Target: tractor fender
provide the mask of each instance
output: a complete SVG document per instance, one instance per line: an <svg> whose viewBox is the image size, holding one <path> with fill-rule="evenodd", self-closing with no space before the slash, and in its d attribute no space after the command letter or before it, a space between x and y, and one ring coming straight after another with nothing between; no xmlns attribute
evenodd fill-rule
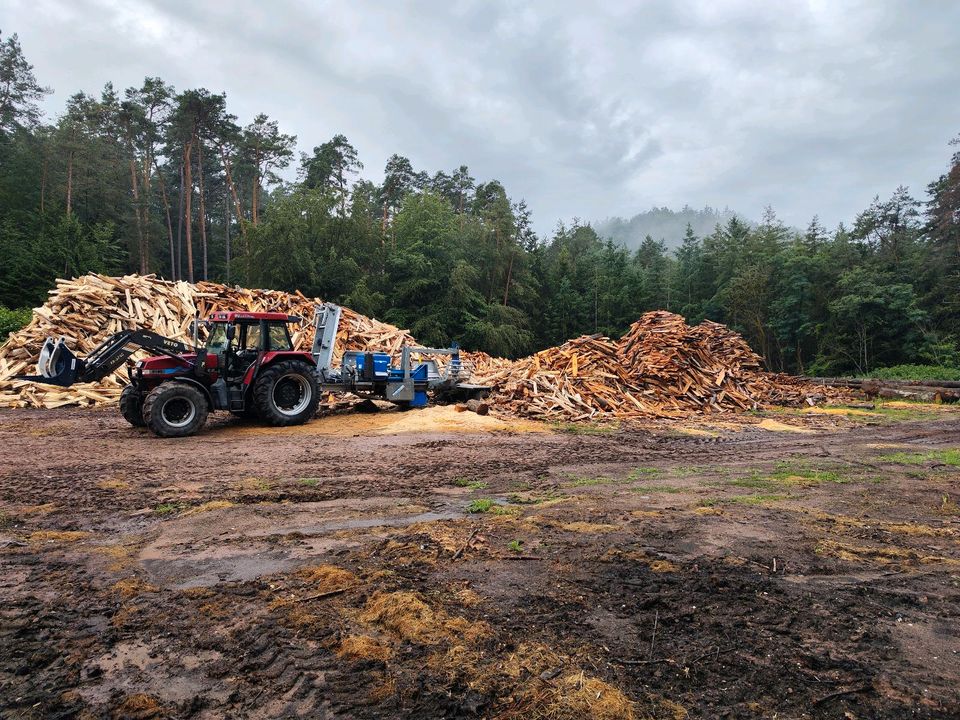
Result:
<svg viewBox="0 0 960 720"><path fill-rule="evenodd" d="M189 377L180 376L172 378L166 382L186 383L192 385L200 391L206 399L210 410L215 410L217 406L209 388L199 381Z"/></svg>
<svg viewBox="0 0 960 720"><path fill-rule="evenodd" d="M255 377L263 370L279 361L288 360L298 360L315 367L316 363L311 353L300 351L267 351L255 362L251 364L245 373L243 380L243 384L248 386L252 385Z"/></svg>

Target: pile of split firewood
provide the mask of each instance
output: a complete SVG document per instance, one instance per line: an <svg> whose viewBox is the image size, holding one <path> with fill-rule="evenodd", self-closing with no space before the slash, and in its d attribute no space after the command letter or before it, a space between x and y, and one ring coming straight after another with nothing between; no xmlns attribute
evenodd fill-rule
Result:
<svg viewBox="0 0 960 720"><path fill-rule="evenodd" d="M691 328L680 316L660 310L643 315L618 342L602 336L585 336L514 362L490 358L476 361L477 371L472 382L493 385L493 406L512 413L538 418L572 420L647 417L677 417L693 413L754 409L767 404L795 405L823 400L827 394L841 395L796 378L762 372L761 359L737 333L722 325L708 321Z"/></svg>
<svg viewBox="0 0 960 720"><path fill-rule="evenodd" d="M318 301L301 295L267 290L251 290L204 282L194 285L184 282L166 282L150 276L111 277L92 274L71 280L59 280L46 305L36 309L29 325L11 336L0 349L0 406L57 408L62 406L103 404L116 401L126 380L126 368L122 367L99 383L78 384L65 388L14 380L13 375L34 374L41 347L46 337L64 337L68 346L80 357L85 356L103 340L121 330L134 327L150 329L162 335L191 344L190 325L195 316L204 319L214 312L223 310L274 311L299 316L305 321L292 333L297 349L310 349L313 341L313 314ZM338 361L344 350L378 349L398 356L401 346L415 342L408 332L343 308L336 353ZM141 353L133 356L133 361L142 357Z"/></svg>
<svg viewBox="0 0 960 720"><path fill-rule="evenodd" d="M493 386L491 404L499 412L538 418L571 420L646 417L674 417L696 412L751 409L765 404L801 404L844 392L811 385L799 379L762 372L761 360L740 336L724 326L708 321L691 328L680 316L661 311L644 314L619 342L600 336L584 336L513 362L481 353L465 353L467 364L473 367L472 382ZM293 332L297 349L310 349L313 339L312 317L318 300L296 293L246 289L205 282L195 284L162 281L152 276L110 277L92 274L71 280L59 280L46 305L35 310L32 322L0 347L0 406L49 408L115 402L126 379L125 366L100 382L62 388L11 379L17 374L33 374L45 337L65 337L68 346L82 358L114 332L133 327L145 328L189 344L191 321L221 310L272 311L299 316L305 321ZM417 343L408 332L344 308L338 337L337 360L344 350L382 350L397 358L403 345Z"/></svg>

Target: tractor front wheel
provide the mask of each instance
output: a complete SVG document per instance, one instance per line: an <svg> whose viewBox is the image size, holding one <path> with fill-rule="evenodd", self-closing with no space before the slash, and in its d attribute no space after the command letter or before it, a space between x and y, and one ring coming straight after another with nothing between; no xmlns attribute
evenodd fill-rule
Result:
<svg viewBox="0 0 960 720"><path fill-rule="evenodd" d="M315 369L310 365L302 361L290 360L280 362L269 367L261 373L253 388L253 405L259 418L273 426L286 426L303 424L315 415L320 400Z"/></svg>
<svg viewBox="0 0 960 720"><path fill-rule="evenodd" d="M122 415L133 427L144 427L146 423L143 416L142 400L141 395L135 386L131 384L124 387L119 398L119 407Z"/></svg>
<svg viewBox="0 0 960 720"><path fill-rule="evenodd" d="M184 382L168 381L153 389L147 396L143 404L143 416L148 427L157 435L164 438L175 437L183 437L195 434L206 421L209 409L206 397L196 388Z"/></svg>

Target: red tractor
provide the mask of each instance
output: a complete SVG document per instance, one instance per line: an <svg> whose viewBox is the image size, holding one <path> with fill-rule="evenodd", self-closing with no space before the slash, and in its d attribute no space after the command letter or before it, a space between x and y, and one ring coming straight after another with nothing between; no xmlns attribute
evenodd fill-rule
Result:
<svg viewBox="0 0 960 720"><path fill-rule="evenodd" d="M315 414L319 400L318 376L313 354L294 350L288 325L301 319L281 313L217 312L204 323L209 330L206 346L196 349L146 330L125 330L110 337L83 359L76 357L61 340L48 339L41 352L37 375L20 378L64 386L79 382L97 382L113 372L140 348L157 353L128 369L130 383L123 389L120 399L121 414L134 426L145 426L161 437L184 437L198 432L211 410L226 410L241 416L254 417L275 426L303 424Z"/></svg>

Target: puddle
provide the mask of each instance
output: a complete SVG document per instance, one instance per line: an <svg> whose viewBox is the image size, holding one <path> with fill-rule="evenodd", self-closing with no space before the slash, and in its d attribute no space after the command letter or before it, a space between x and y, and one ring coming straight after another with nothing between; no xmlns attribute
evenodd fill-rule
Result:
<svg viewBox="0 0 960 720"><path fill-rule="evenodd" d="M397 512L409 500L394 498L370 498L362 500L288 504L284 503L237 506L195 515L188 515L163 523L160 535L140 552L138 558L153 584L180 589L214 585L224 582L252 580L263 576L290 571L304 565L317 563L335 552L359 546L359 542L348 537L329 537L336 532L384 527L399 527L420 523L462 518L462 508L402 514Z"/></svg>

